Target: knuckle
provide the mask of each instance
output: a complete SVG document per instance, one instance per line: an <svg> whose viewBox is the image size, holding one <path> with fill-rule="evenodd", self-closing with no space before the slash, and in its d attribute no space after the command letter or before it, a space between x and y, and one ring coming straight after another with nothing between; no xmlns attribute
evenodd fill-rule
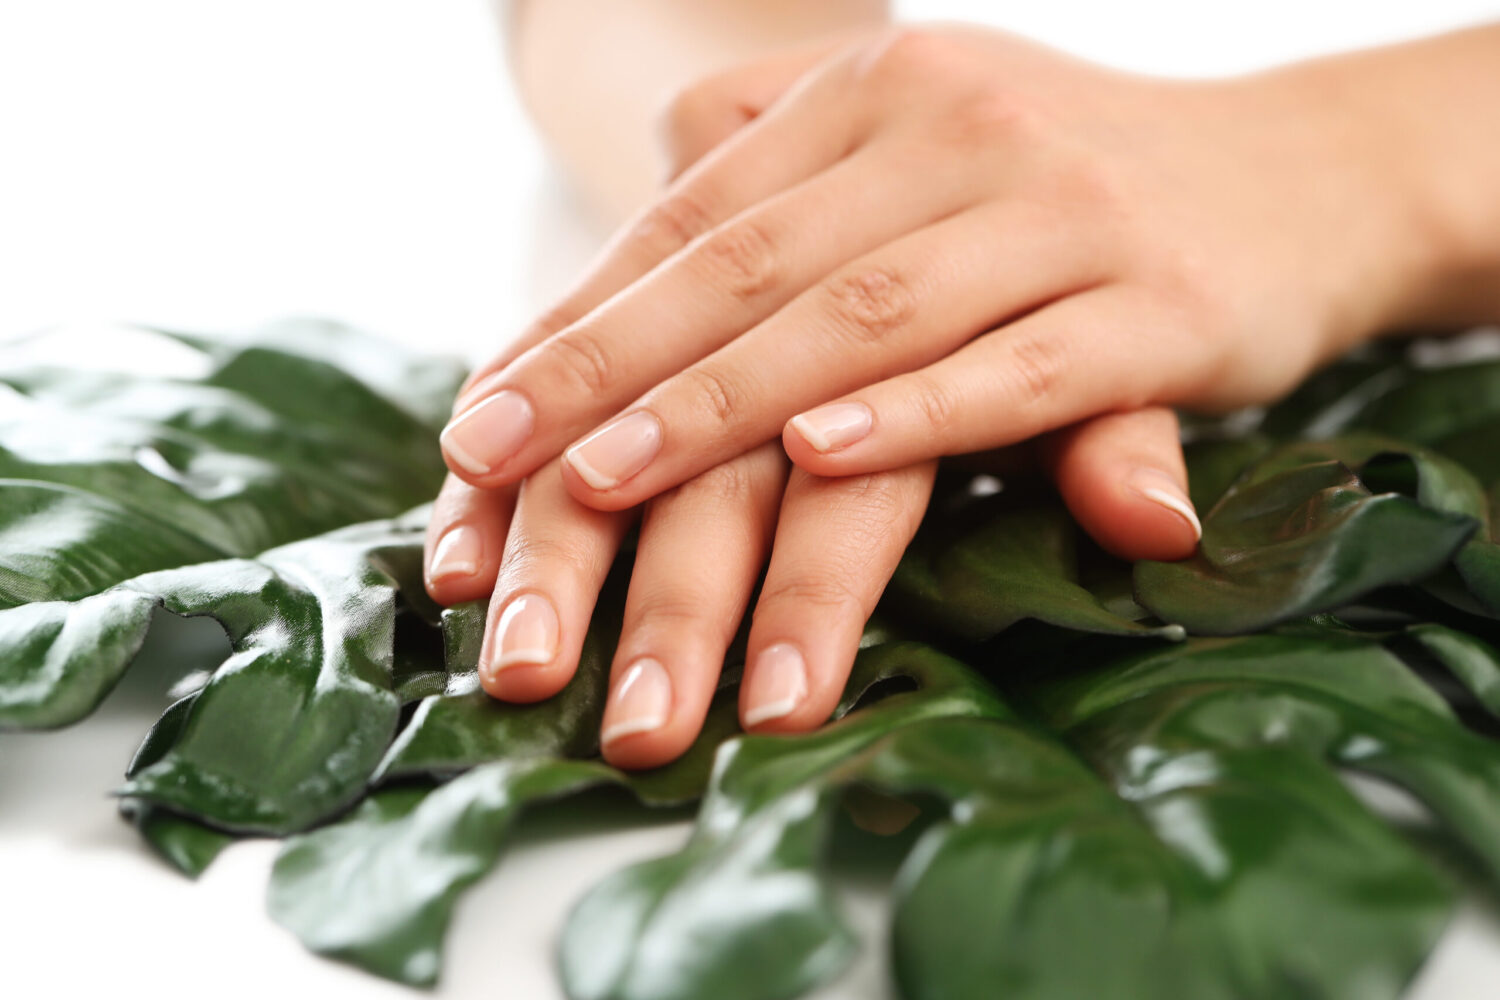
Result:
<svg viewBox="0 0 1500 1000"><path fill-rule="evenodd" d="M877 267L855 272L835 278L827 286L831 310L838 329L861 341L878 342L908 322L916 310L916 297L909 281L891 268Z"/></svg>
<svg viewBox="0 0 1500 1000"><path fill-rule="evenodd" d="M768 585L762 592L755 616L760 617L763 609L778 607L792 607L805 606L828 611L851 610L863 612L865 603L849 584L834 576L822 575L791 578Z"/></svg>
<svg viewBox="0 0 1500 1000"><path fill-rule="evenodd" d="M674 644L701 637L725 646L731 642L738 623L738 615L724 615L720 609L705 601L703 593L697 589L689 589L677 584L662 583L641 587L633 581L629 617L622 634L629 634L637 639L654 635L669 636Z"/></svg>
<svg viewBox="0 0 1500 1000"><path fill-rule="evenodd" d="M704 80L684 87L673 93L661 110L658 117L661 129L670 137L691 136L699 130L704 122L712 116L721 102L710 81Z"/></svg>
<svg viewBox="0 0 1500 1000"><path fill-rule="evenodd" d="M871 43L860 65L861 75L905 81L915 76L925 77L947 66L951 62L952 40L926 28L898 27L883 33Z"/></svg>
<svg viewBox="0 0 1500 1000"><path fill-rule="evenodd" d="M737 423L747 400L746 391L733 376L709 366L696 366L680 374L690 397L697 399L713 420L725 425Z"/></svg>
<svg viewBox="0 0 1500 1000"><path fill-rule="evenodd" d="M1067 339L1056 334L1027 332L1013 335L1008 347L1005 365L1023 405L1035 405L1049 401L1055 394L1067 370L1070 352Z"/></svg>
<svg viewBox="0 0 1500 1000"><path fill-rule="evenodd" d="M613 385L615 367L613 358L601 339L594 334L581 329L574 330L552 341L548 347L561 366L586 394L597 395L605 392Z"/></svg>
<svg viewBox="0 0 1500 1000"><path fill-rule="evenodd" d="M665 491L650 501L647 516L648 522L685 508L710 513L729 507L744 507L756 486L755 480L743 461L730 461L714 467L677 486Z"/></svg>
<svg viewBox="0 0 1500 1000"><path fill-rule="evenodd" d="M713 215L699 195L683 190L672 194L654 204L636 224L634 236L653 252L663 257L673 254L713 228Z"/></svg>
<svg viewBox="0 0 1500 1000"><path fill-rule="evenodd" d="M913 382L911 398L927 427L941 439L955 429L958 417L958 403L950 389L937 379L918 373L910 376Z"/></svg>
<svg viewBox="0 0 1500 1000"><path fill-rule="evenodd" d="M1033 147L1041 144L1044 137L1044 116L1034 102L1007 90L989 89L956 101L948 115L939 118L936 123L947 143L962 150L987 149L1000 145L1011 147L1018 145Z"/></svg>
<svg viewBox="0 0 1500 1000"><path fill-rule="evenodd" d="M597 560L597 552L580 537L564 535L526 535L514 534L507 539L503 576L505 581L513 585L511 589L521 589L520 581L536 579L555 573L556 567L563 566L577 572L588 572Z"/></svg>
<svg viewBox="0 0 1500 1000"><path fill-rule="evenodd" d="M777 282L780 273L776 242L761 222L744 220L719 228L703 240L694 253L711 282L738 299L752 299L771 289Z"/></svg>

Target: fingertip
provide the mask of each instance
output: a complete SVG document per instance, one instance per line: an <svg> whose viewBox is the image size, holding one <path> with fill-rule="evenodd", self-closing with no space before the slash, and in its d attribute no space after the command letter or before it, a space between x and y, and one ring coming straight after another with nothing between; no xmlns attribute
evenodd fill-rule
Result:
<svg viewBox="0 0 1500 1000"><path fill-rule="evenodd" d="M1201 537L1200 522L1185 492L1168 474L1156 469L1137 468L1104 482L1075 479L1068 484L1060 483L1065 501L1082 528L1106 551L1129 561L1143 560L1175 561L1192 556Z"/></svg>
<svg viewBox="0 0 1500 1000"><path fill-rule="evenodd" d="M514 494L508 491L496 492L478 491L450 476L437 498L428 525L423 556L423 585L430 597L440 605L447 606L488 597L494 588L505 539L513 512Z"/></svg>
<svg viewBox="0 0 1500 1000"><path fill-rule="evenodd" d="M561 691L577 669L576 643L564 646L562 625L553 601L541 593L528 592L507 597L493 605L479 657L478 672L481 687L493 697L507 702L529 703L543 700Z"/></svg>
<svg viewBox="0 0 1500 1000"><path fill-rule="evenodd" d="M752 733L787 733L806 732L828 721L843 685L833 685L833 698L829 698L830 685L816 683L820 677L841 675L839 671L813 671L800 643L789 641L778 641L765 646L750 658L739 694L739 716L743 730Z"/></svg>
<svg viewBox="0 0 1500 1000"><path fill-rule="evenodd" d="M837 456L831 455L818 451L793 425L792 421L788 421L782 431L782 444L784 452L796 466L813 475L823 477L835 477L843 474Z"/></svg>

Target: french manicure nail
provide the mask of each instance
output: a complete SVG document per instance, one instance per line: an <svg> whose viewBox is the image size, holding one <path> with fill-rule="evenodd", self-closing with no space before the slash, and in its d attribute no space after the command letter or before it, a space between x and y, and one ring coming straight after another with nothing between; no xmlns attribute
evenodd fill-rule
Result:
<svg viewBox="0 0 1500 1000"><path fill-rule="evenodd" d="M609 698L602 722L600 742L607 745L623 737L658 729L666 722L672 701L672 693L669 675L661 663L651 657L642 657L630 666Z"/></svg>
<svg viewBox="0 0 1500 1000"><path fill-rule="evenodd" d="M549 663L556 654L559 630L558 616L550 601L541 595L525 594L512 600L503 611L496 629L495 648L486 665L486 673L492 677L508 667L522 664L539 665Z"/></svg>
<svg viewBox="0 0 1500 1000"><path fill-rule="evenodd" d="M504 390L486 398L453 418L442 432L440 443L446 455L460 468L473 475L486 475L517 453L531 435L534 424L534 413L528 400L516 391Z"/></svg>
<svg viewBox="0 0 1500 1000"><path fill-rule="evenodd" d="M851 402L825 405L793 417L789 423L817 452L826 453L844 448L866 437L873 427L873 414L869 407L861 403Z"/></svg>
<svg viewBox="0 0 1500 1000"><path fill-rule="evenodd" d="M656 416L647 411L639 410L620 417L567 450L565 458L583 480L595 490L613 489L638 473L648 465L660 449L662 440L662 427Z"/></svg>
<svg viewBox="0 0 1500 1000"><path fill-rule="evenodd" d="M1172 511L1184 519L1192 529L1196 540L1201 540L1202 534L1201 524L1188 496L1173 478L1163 471L1148 467L1138 467L1130 473L1125 484L1142 496Z"/></svg>
<svg viewBox="0 0 1500 1000"><path fill-rule="evenodd" d="M756 659L749 676L744 724L748 729L762 722L784 717L792 713L807 696L807 675L805 661L799 650L791 643L778 643L763 650Z"/></svg>
<svg viewBox="0 0 1500 1000"><path fill-rule="evenodd" d="M456 576L471 576L477 571L482 552L482 541L479 532L470 525L456 525L443 534L435 547L428 572L429 579L436 581Z"/></svg>

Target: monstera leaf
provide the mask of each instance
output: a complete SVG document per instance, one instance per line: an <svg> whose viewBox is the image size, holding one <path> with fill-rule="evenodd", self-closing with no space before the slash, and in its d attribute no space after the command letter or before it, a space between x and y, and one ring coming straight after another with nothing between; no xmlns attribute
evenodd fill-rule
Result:
<svg viewBox="0 0 1500 1000"><path fill-rule="evenodd" d="M417 359L346 329L326 324L298 323L275 326L244 342L161 335L200 354L205 374L193 380L57 369L0 367L0 601L0 728L61 726L87 714L110 689L143 641L153 607L167 600L165 590L178 584L196 592L181 605L183 613L212 613L212 590L232 598L234 573L247 588L262 585L240 559L353 522L391 516L431 498L444 469L434 444L439 422L461 373L453 363ZM215 561L222 565L195 583L167 576L142 581L145 574ZM244 613L265 626L282 608L268 603Z"/></svg>
<svg viewBox="0 0 1500 1000"><path fill-rule="evenodd" d="M531 706L499 705L480 691L475 671L483 608L434 609L420 587L422 509L442 475L435 440L458 375L451 365L414 360L342 328L304 321L232 340L162 334L202 363L197 377L131 377L0 365L0 726L57 726L84 716L121 676L159 611L215 617L230 639L229 659L167 706L126 771L121 807L170 863L196 874L240 834L288 835L269 888L271 914L315 951L415 985L437 980L444 934L461 893L500 862L509 830L556 798L609 788L647 808L701 801L695 831L680 851L618 872L580 900L561 936L561 975L572 998L791 998L838 975L859 946L887 946L895 986L905 998L1396 998L1430 949L1458 893L1445 865L1457 851L1471 879L1500 888L1500 573L1495 570L1500 369L1486 361L1439 368L1411 364L1401 345L1383 344L1322 374L1260 421L1195 421L1187 458L1206 533L1198 555L1180 564L1121 564L1090 545L1046 486L1023 478L979 489L951 469L885 597L832 725L797 737L743 736L736 725L737 646L700 738L679 762L647 773L621 773L599 760L597 735L630 565L624 557L599 600L576 678L559 697ZM861 943L842 915L827 853L837 810L871 793L905 799L919 819L895 883L889 940ZM1372 810L1342 779L1353 773L1399 789L1425 808L1431 827L1418 839Z"/></svg>

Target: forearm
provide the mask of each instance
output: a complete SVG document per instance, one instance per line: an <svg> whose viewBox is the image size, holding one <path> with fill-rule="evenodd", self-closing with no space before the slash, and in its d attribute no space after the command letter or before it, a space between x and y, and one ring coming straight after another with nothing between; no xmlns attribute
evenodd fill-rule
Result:
<svg viewBox="0 0 1500 1000"><path fill-rule="evenodd" d="M642 204L660 183L661 171L651 137L656 118L673 93L702 76L767 52L813 38L880 22L885 18L886 0L821 0L817 3L776 0L497 0L508 27L511 64L521 98L552 150L592 202L615 220Z"/></svg>
<svg viewBox="0 0 1500 1000"><path fill-rule="evenodd" d="M1327 94L1368 130L1368 153L1400 208L1409 247L1392 248L1395 253L1411 255L1410 281L1388 326L1456 326L1500 320L1500 24L1412 43L1308 64L1303 73L1313 91Z"/></svg>

